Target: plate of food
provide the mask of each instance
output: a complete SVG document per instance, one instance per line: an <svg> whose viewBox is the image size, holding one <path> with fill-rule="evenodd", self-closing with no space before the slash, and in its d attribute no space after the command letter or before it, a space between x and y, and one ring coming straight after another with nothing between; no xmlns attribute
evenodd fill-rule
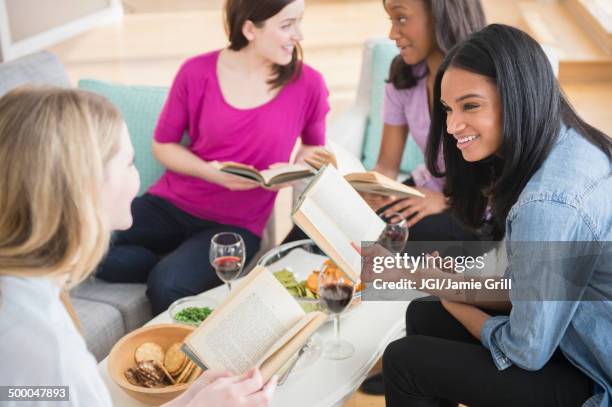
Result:
<svg viewBox="0 0 612 407"><path fill-rule="evenodd" d="M320 270L325 266L330 266L331 261L310 239L306 239L281 245L265 254L259 261L258 265L264 266L270 270L281 283L293 296L306 312L310 312L318 310L327 311L319 299L318 288L318 278ZM343 312L342 316L349 315L361 301L361 291L358 285L350 306ZM343 273L339 268L336 272Z"/></svg>

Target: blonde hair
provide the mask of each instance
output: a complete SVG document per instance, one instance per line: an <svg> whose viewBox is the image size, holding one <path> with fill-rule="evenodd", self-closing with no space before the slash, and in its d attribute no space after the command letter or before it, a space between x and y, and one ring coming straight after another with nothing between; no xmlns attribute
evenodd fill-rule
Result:
<svg viewBox="0 0 612 407"><path fill-rule="evenodd" d="M123 123L121 113L105 98L88 92L71 89L26 86L18 88L0 98L0 275L25 276L69 276L66 288L73 287L86 278L94 269L106 252L110 237L110 232L104 221L101 206L101 188L104 178L104 165L118 152Z"/></svg>

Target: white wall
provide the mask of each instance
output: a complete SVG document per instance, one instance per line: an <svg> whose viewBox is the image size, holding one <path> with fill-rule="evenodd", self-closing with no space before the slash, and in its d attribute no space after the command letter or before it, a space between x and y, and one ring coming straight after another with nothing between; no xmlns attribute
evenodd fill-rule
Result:
<svg viewBox="0 0 612 407"><path fill-rule="evenodd" d="M13 41L20 41L37 34L79 19L91 14L101 11L111 6L111 0L10 0L6 0L6 9L10 24L10 34Z"/></svg>
<svg viewBox="0 0 612 407"><path fill-rule="evenodd" d="M122 8L120 0L0 0L0 60L9 60L40 50L97 26L120 20L122 15Z"/></svg>

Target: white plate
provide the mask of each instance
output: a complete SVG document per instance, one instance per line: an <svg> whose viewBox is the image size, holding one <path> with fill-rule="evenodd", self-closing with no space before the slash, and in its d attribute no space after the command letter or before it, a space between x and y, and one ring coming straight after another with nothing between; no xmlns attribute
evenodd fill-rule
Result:
<svg viewBox="0 0 612 407"><path fill-rule="evenodd" d="M330 260L327 256L311 253L299 247L290 251L286 256L275 262L266 266L272 273L286 268L293 272L296 277L296 280L301 281L305 280L312 271L319 270L321 269L325 261Z"/></svg>
<svg viewBox="0 0 612 407"><path fill-rule="evenodd" d="M270 264L266 267L273 273L281 270L286 269L292 272L298 282L305 281L313 271L321 270L323 263L329 259L327 256L311 253L299 247L292 250L284 257L276 262ZM351 303L341 315L341 319L349 315L360 302L359 296L355 296ZM330 314L328 321L334 320L333 319ZM296 298L298 302L300 301Z"/></svg>

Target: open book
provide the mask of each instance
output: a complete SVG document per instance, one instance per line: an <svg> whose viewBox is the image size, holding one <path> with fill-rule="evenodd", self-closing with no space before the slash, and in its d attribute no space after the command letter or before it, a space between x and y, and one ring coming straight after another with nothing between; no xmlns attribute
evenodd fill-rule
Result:
<svg viewBox="0 0 612 407"><path fill-rule="evenodd" d="M357 191L370 193L387 196L394 196L398 198L417 197L424 197L424 195L416 189L403 184L384 175L374 171L370 171L368 172L364 172L352 173L345 175L345 178Z"/></svg>
<svg viewBox="0 0 612 407"><path fill-rule="evenodd" d="M245 164L232 162L216 162L211 164L217 169L224 172L254 180L267 187L313 176L317 172L309 166L298 164L288 164L260 171L253 167Z"/></svg>
<svg viewBox="0 0 612 407"><path fill-rule="evenodd" d="M320 170L318 174L303 193L295 206L292 216L293 221L355 282L359 279L361 268L361 255L353 245L359 246L362 241L377 241L385 228L385 224L362 198L343 176L332 165L327 165Z"/></svg>
<svg viewBox="0 0 612 407"><path fill-rule="evenodd" d="M276 373L282 373L282 369L287 367L287 363L327 319L327 315L319 311L306 314L297 302L272 274L264 267L258 266L250 272L225 300L202 324L185 339L182 349L195 363L204 369L215 369L228 370L238 374L244 373L253 367L259 367L265 383Z"/></svg>
<svg viewBox="0 0 612 407"><path fill-rule="evenodd" d="M403 184L380 173L373 171L366 171L361 162L347 152L340 146L334 145L326 150L328 163L337 168L357 191L371 193L386 196L394 196L398 198L417 197L424 197L424 195L416 189ZM318 170L319 166L314 162L307 162Z"/></svg>

